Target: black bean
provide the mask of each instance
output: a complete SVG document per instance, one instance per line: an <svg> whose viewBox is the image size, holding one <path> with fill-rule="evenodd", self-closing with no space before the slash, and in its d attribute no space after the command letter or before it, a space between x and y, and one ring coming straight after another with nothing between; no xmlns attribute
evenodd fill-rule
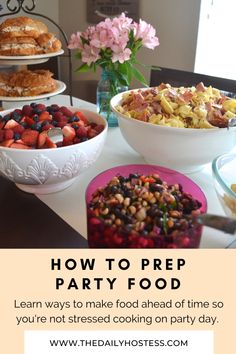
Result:
<svg viewBox="0 0 236 354"><path fill-rule="evenodd" d="M159 192L163 191L164 187L162 185L154 183L151 183L149 187L150 191L153 192L157 192L155 191Z"/></svg>

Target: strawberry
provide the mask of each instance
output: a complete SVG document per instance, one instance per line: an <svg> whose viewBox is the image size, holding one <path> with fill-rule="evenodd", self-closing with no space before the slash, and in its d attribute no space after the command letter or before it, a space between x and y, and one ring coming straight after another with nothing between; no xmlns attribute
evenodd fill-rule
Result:
<svg viewBox="0 0 236 354"><path fill-rule="evenodd" d="M37 146L38 148L42 148L45 144L47 135L47 131L44 131L40 133L38 137Z"/></svg>
<svg viewBox="0 0 236 354"><path fill-rule="evenodd" d="M43 124L42 131L46 131L52 128L53 128L55 127L51 124L45 124L44 126Z"/></svg>
<svg viewBox="0 0 236 354"><path fill-rule="evenodd" d="M74 113L71 112L67 107L63 106L61 108L60 106L59 112L61 112L66 116L70 118L73 117Z"/></svg>
<svg viewBox="0 0 236 354"><path fill-rule="evenodd" d="M65 137L71 140L72 141L76 135L75 131L71 126L67 125L63 127L62 130L64 137Z"/></svg>
<svg viewBox="0 0 236 354"><path fill-rule="evenodd" d="M81 141L77 136L73 139L73 143L76 144L81 142Z"/></svg>
<svg viewBox="0 0 236 354"><path fill-rule="evenodd" d="M4 139L6 140L13 139L14 135L14 131L11 129L5 129Z"/></svg>
<svg viewBox="0 0 236 354"><path fill-rule="evenodd" d="M104 130L104 126L102 125L97 125L94 127L94 131L95 130L99 133L103 131Z"/></svg>
<svg viewBox="0 0 236 354"><path fill-rule="evenodd" d="M46 139L45 144L47 148L57 148L57 145L51 141L49 137L46 136Z"/></svg>
<svg viewBox="0 0 236 354"><path fill-rule="evenodd" d="M88 124L88 120L84 114L82 112L78 111L73 114L78 117L80 119L86 124Z"/></svg>
<svg viewBox="0 0 236 354"><path fill-rule="evenodd" d="M23 144L25 143L21 140L23 139L17 139L19 140L15 140L15 143L19 144L17 143L22 144Z"/></svg>
<svg viewBox="0 0 236 354"><path fill-rule="evenodd" d="M11 119L5 124L4 129L12 129L19 124L13 119Z"/></svg>
<svg viewBox="0 0 236 354"><path fill-rule="evenodd" d="M14 144L14 139L10 139L6 140L0 143L0 146L6 147L10 147L12 144L13 142Z"/></svg>
<svg viewBox="0 0 236 354"><path fill-rule="evenodd" d="M20 143L16 142L18 143L12 143L10 147L10 148L23 149L30 149L30 147L24 144Z"/></svg>
<svg viewBox="0 0 236 354"><path fill-rule="evenodd" d="M43 121L48 120L46 121L51 121L52 119L51 115L48 113L50 112L44 111L39 115L39 121Z"/></svg>
<svg viewBox="0 0 236 354"><path fill-rule="evenodd" d="M82 120L81 120L77 122L73 122L69 124L72 126L75 125L79 127L79 126L83 126L84 128L85 124Z"/></svg>
<svg viewBox="0 0 236 354"><path fill-rule="evenodd" d="M35 146L37 144L37 140L39 135L39 132L35 130L27 129L22 133L22 134L21 138L23 142L27 145L31 146Z"/></svg>
<svg viewBox="0 0 236 354"><path fill-rule="evenodd" d="M90 129L88 133L88 137L91 138L96 137L94 136L98 135L98 132L94 129Z"/></svg>
<svg viewBox="0 0 236 354"><path fill-rule="evenodd" d="M27 116L26 115L24 121L26 122L29 127L31 127L35 122L33 119Z"/></svg>
<svg viewBox="0 0 236 354"><path fill-rule="evenodd" d="M5 132L4 130L0 130L0 142L2 142L4 140Z"/></svg>
<svg viewBox="0 0 236 354"><path fill-rule="evenodd" d="M21 125L19 124L13 128L14 133L22 134L22 132L26 129Z"/></svg>
<svg viewBox="0 0 236 354"><path fill-rule="evenodd" d="M62 144L62 146L68 146L73 144L73 140L72 140L69 138L64 136Z"/></svg>

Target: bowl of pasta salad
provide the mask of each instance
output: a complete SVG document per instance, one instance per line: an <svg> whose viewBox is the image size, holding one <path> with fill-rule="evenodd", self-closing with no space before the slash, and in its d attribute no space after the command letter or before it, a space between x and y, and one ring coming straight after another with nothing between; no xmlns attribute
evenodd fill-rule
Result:
<svg viewBox="0 0 236 354"><path fill-rule="evenodd" d="M228 127L229 119L236 117L236 99L227 97L217 89L210 86L206 88L203 83L199 83L196 87L172 87L171 85L163 83L157 87L145 88L130 90L119 94L113 97L111 101L111 108L118 118L119 126L123 136L130 146L142 156L146 162L172 168L184 172L193 172L201 169L205 164L209 163L217 156L229 152L236 145L236 127Z"/></svg>

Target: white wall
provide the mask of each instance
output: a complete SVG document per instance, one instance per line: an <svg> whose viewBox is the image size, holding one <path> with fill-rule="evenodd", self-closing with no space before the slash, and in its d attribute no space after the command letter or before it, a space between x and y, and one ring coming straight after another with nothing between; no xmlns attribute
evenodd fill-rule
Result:
<svg viewBox="0 0 236 354"><path fill-rule="evenodd" d="M235 47L235 24L236 0L205 0L201 2L200 21L199 30L196 55L195 71L198 72L214 76L223 77L230 79L236 80L235 57L236 52Z"/></svg>
<svg viewBox="0 0 236 354"><path fill-rule="evenodd" d="M201 0L140 0L140 17L147 22L152 24L156 29L160 42L160 46L153 51L148 49L141 49L139 56L139 60L143 63L149 65L153 64L166 67L183 69L191 71L194 69L195 52L196 48L200 4ZM86 21L86 0L73 0L67 1L63 0L59 0L59 20L61 25L69 36L73 32L85 30L89 24ZM99 78L94 73L78 74L73 73L74 80L94 79ZM149 70L143 71L149 82ZM78 66L78 61L74 61L73 66Z"/></svg>

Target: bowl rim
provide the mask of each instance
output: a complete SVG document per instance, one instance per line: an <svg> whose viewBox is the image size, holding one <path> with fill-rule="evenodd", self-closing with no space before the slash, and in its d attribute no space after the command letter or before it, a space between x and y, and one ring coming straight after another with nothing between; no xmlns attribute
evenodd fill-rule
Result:
<svg viewBox="0 0 236 354"><path fill-rule="evenodd" d="M187 180L198 189L201 194L202 200L205 203L198 209L202 210L202 213L206 213L208 208L208 203L207 198L204 192L200 186L189 177L185 175L185 174L173 169L166 167L153 164L145 164L139 163L137 164L133 164L117 165L102 171L91 179L87 185L86 187L85 194L85 198L86 204L88 201L89 191L89 187L93 184L96 179L102 175L105 174L110 171L113 170L117 169L118 170L124 167L130 168L137 167L148 167L155 168L159 170L163 171L163 173L171 173L176 174Z"/></svg>
<svg viewBox="0 0 236 354"><path fill-rule="evenodd" d="M151 88L153 87L149 87L145 88L141 88L133 89L118 93L117 95L113 96L110 102L110 106L112 110L118 116L118 120L119 118L127 120L131 122L136 122L136 123L141 125L142 126L144 125L153 127L157 127L162 130L170 130L170 129L174 132L189 132L193 133L194 131L195 133L198 131L202 133L204 132L205 133L210 134L211 131L216 132L225 131L236 130L236 127L224 128L215 127L207 129L208 128L186 128L166 126L155 124L148 122L146 122L129 117L122 113L118 111L115 107L114 102L117 98L121 97L121 99L124 94L134 91L142 90L146 90ZM120 98L119 103L121 100Z"/></svg>
<svg viewBox="0 0 236 354"><path fill-rule="evenodd" d="M29 154L33 152L38 152L38 153L42 152L51 151L60 151L73 148L71 147L76 147L83 145L90 143L90 141L94 141L94 139L98 139L102 134L106 134L106 133L108 129L108 123L106 119L101 115L95 111L90 110L82 108L71 106L65 106L70 109L70 108L77 109L86 114L87 113L92 113L101 118L102 118L104 125L104 130L94 137L86 141L75 144L64 146L57 148L50 148L38 149L34 148L26 149L10 148L8 147L0 146L0 152L3 151L10 151L18 153L22 153L24 150L24 152ZM6 110L1 112L1 113L6 112L11 112L15 110L13 109L20 109L23 107L18 108L17 106L17 108Z"/></svg>
<svg viewBox="0 0 236 354"><path fill-rule="evenodd" d="M220 164L222 160L223 159L228 158L228 159L232 157L232 158L236 158L236 154L228 153L217 156L212 162L212 168L213 174L215 178L220 185L227 194L228 195L234 200L236 201L236 195L229 187L221 177L220 173L219 172L219 167L223 165L218 166L218 164Z"/></svg>

